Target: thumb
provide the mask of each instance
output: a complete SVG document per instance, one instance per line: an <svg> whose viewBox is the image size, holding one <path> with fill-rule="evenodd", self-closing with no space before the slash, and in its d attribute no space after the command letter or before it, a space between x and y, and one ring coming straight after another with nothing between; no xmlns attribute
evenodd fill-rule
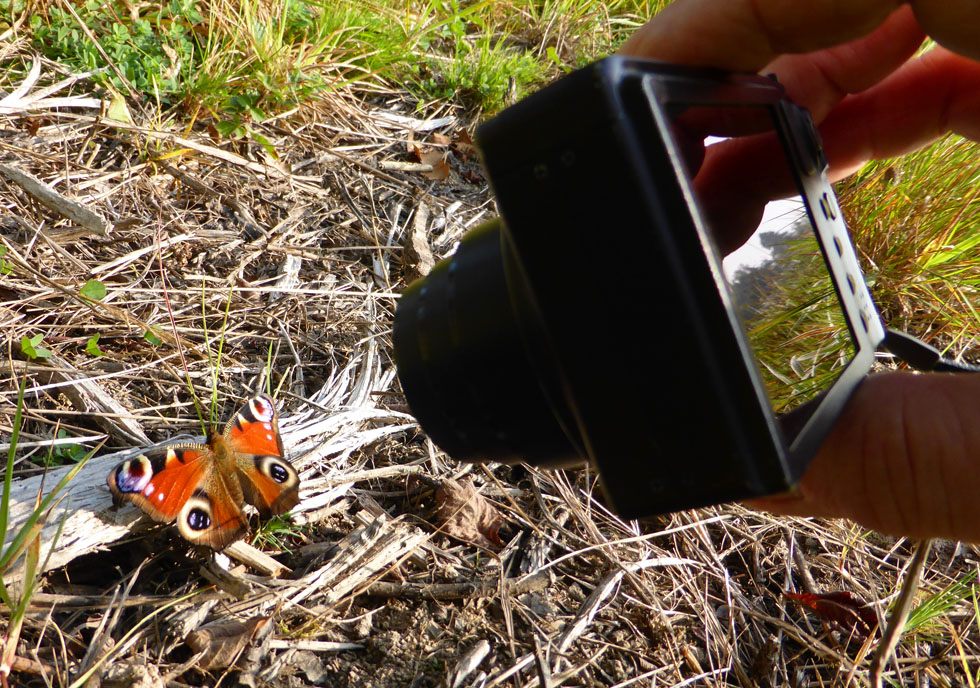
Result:
<svg viewBox="0 0 980 688"><path fill-rule="evenodd" d="M748 501L750 506L788 515L849 518L869 528L896 535L980 541L980 375L889 373L870 377L863 382L807 470L797 489L793 493Z"/></svg>

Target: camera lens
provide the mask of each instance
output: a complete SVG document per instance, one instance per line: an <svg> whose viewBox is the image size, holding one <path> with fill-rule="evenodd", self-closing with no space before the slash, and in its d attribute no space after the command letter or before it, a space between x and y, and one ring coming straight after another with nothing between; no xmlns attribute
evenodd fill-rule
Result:
<svg viewBox="0 0 980 688"><path fill-rule="evenodd" d="M567 465L585 460L569 420L570 413L559 392L552 354L505 227L497 218L467 232L454 255L438 263L428 275L407 287L398 304L393 327L394 352L400 381L410 409L432 440L457 460L512 462L522 461L541 466Z"/></svg>

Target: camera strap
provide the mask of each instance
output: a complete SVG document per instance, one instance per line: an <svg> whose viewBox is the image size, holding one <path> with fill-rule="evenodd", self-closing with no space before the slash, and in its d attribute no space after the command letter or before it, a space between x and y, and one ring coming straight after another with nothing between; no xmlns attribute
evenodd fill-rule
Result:
<svg viewBox="0 0 980 688"><path fill-rule="evenodd" d="M980 372L980 366L973 365L944 358L939 350L924 342L908 334L890 329L886 329L883 345L890 352L907 363L915 369L921 371L944 372L968 372L973 373Z"/></svg>

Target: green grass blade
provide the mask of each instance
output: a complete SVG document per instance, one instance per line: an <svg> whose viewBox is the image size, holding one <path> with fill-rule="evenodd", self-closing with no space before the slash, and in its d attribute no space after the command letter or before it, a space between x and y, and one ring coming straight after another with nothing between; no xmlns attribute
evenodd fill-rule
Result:
<svg viewBox="0 0 980 688"><path fill-rule="evenodd" d="M12 482L13 469L22 418L23 403L26 386L26 378L21 381L19 389L16 409L13 424L4 477L4 489L0 504L0 532L5 542L9 515L9 504Z"/></svg>
<svg viewBox="0 0 980 688"><path fill-rule="evenodd" d="M33 511L9 546L0 557L0 575L9 568L23 550L32 532L39 522L43 523L42 519L57 498L59 494L87 463L90 458L100 449L103 443L101 443L83 457L71 470L67 472L50 492L45 496L40 505Z"/></svg>

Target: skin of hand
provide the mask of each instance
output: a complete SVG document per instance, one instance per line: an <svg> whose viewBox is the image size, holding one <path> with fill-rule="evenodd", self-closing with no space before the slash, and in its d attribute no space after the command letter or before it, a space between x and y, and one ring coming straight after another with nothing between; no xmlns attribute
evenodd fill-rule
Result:
<svg viewBox="0 0 980 688"><path fill-rule="evenodd" d="M677 0L635 33L619 52L629 55L684 64L775 74L795 103L809 109L820 128L833 180L848 175L869 159L891 157L910 152L951 131L980 141L980 40L980 4L974 0L921 0L909 3L880 0L794 2L790 0ZM886 373L865 379L793 493L749 501L752 506L783 514L847 518L885 533L917 537L940 537L980 542L980 375ZM771 192L745 173L727 178L746 180L725 190L714 202L750 222L759 218ZM940 45L917 57L912 57L927 34Z"/></svg>

